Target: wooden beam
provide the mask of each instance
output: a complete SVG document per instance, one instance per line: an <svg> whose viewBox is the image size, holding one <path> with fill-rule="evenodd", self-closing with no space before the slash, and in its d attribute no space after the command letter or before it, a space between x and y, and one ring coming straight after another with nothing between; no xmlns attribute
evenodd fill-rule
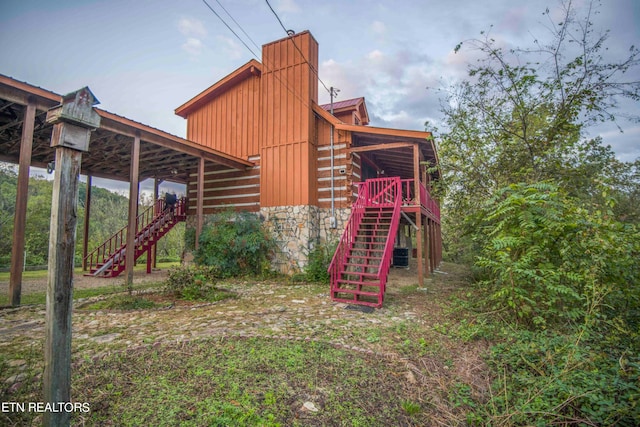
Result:
<svg viewBox="0 0 640 427"><path fill-rule="evenodd" d="M36 107L35 103L30 102L25 110L24 115L20 149L19 168L16 197L12 250L10 274L10 283L9 290L11 305L16 306L20 305L21 295L22 274L25 256L24 252L25 248L25 237L24 233L25 229L28 193L28 187L29 175L32 151Z"/></svg>
<svg viewBox="0 0 640 427"><path fill-rule="evenodd" d="M198 170L197 193L196 218L196 224L195 249L198 249L199 245L199 237L202 231L204 221L203 214L203 208L204 200L203 202L204 192L204 158L199 158Z"/></svg>
<svg viewBox="0 0 640 427"><path fill-rule="evenodd" d="M28 105L30 98L38 110L45 111L59 104L61 100L61 96L52 92L0 75L0 98L10 102L22 105Z"/></svg>
<svg viewBox="0 0 640 427"><path fill-rule="evenodd" d="M44 386L44 400L49 403L70 402L71 380L71 350L73 290L73 274L78 186L78 181L82 152L59 145L56 149L56 169L53 187L47 289L45 363L43 382ZM44 412L43 421L45 426L58 426L69 425L70 412ZM64 123L54 126L59 129L63 126L70 126Z"/></svg>
<svg viewBox="0 0 640 427"><path fill-rule="evenodd" d="M353 147L353 146L347 149L347 152L356 153L379 150L388 150L392 149L413 147L418 145L413 143L407 142L394 142L396 143L380 144L363 146Z"/></svg>
<svg viewBox="0 0 640 427"><path fill-rule="evenodd" d="M241 170L245 168L254 166L253 162L250 162L196 143L141 124L126 118L99 109L98 111L103 120L100 129L114 132L123 135L134 137L137 132L141 140L200 158L201 157L212 162L226 165L233 168Z"/></svg>
<svg viewBox="0 0 640 427"><path fill-rule="evenodd" d="M135 239L137 231L137 213L139 189L138 173L139 169L140 139L139 133L133 139L131 150L130 179L129 204L128 223L125 262L126 282L130 295L133 289L133 276L135 260Z"/></svg>
<svg viewBox="0 0 640 427"><path fill-rule="evenodd" d="M422 229L423 235L424 255L425 265L428 273L430 273L429 263L430 255L431 257L431 252L429 248L430 243L429 236L429 227L430 221L428 217L425 217L425 221L423 225L423 231Z"/></svg>
<svg viewBox="0 0 640 427"><path fill-rule="evenodd" d="M86 260L88 253L89 229L90 222L91 200L91 194L92 179L91 175L87 175L86 191L85 196L84 224L83 233L83 250L82 267L83 271L87 271L87 260Z"/></svg>
<svg viewBox="0 0 640 427"><path fill-rule="evenodd" d="M159 199L159 186L161 182L157 177L154 177L154 193L153 198L154 202L154 206L158 206L156 204ZM157 242L153 244L152 261L152 268L157 268ZM154 212L154 215L157 215L161 212Z"/></svg>
<svg viewBox="0 0 640 427"><path fill-rule="evenodd" d="M71 352L72 330L73 288L73 274L76 237L78 194L82 155L89 150L89 145L91 130L99 125L99 118L92 108L95 98L86 86L75 93L75 102L73 95L62 101L65 103L47 112L47 122L54 123L50 146L55 148L55 171L52 194L46 301L43 391L44 402L50 405L71 402ZM44 427L69 425L71 412L65 411L45 411L42 420ZM66 116L61 115L64 108Z"/></svg>
<svg viewBox="0 0 640 427"><path fill-rule="evenodd" d="M416 225L418 229L416 233L417 258L418 280L420 287L424 287L424 277L423 254L422 231L422 211L420 208L416 214ZM420 152L418 144L413 144L413 151L414 175L414 193L417 206L421 207L420 192Z"/></svg>

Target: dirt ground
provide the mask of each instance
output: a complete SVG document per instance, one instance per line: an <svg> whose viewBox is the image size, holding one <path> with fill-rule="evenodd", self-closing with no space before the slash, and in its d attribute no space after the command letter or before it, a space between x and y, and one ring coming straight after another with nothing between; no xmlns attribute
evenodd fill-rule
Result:
<svg viewBox="0 0 640 427"><path fill-rule="evenodd" d="M388 287L391 291L395 288L400 288L418 283L416 259L411 259L409 268L391 268L389 278ZM126 279L125 274L119 276L114 278L99 278L90 276L80 275L74 276L74 289L84 289L118 285L123 285ZM134 284L153 283L158 283L164 281L168 275L168 269L155 269L149 274L143 271L136 271L134 274ZM47 284L47 277L35 279L24 279L22 283L22 294L27 294L39 292L46 292ZM0 281L0 289L8 289L9 281ZM425 281L429 282L429 275L425 273Z"/></svg>
<svg viewBox="0 0 640 427"><path fill-rule="evenodd" d="M73 281L74 289L83 289L119 285L123 285L126 279L124 274L114 278L99 278L81 275L75 275ZM168 273L168 269L158 269L149 274L142 271L136 271L134 274L134 284L161 282L166 279ZM22 295L40 292L46 292L47 284L47 277L35 279L24 279L22 283ZM6 290L9 288L9 281L0 281L0 288Z"/></svg>
<svg viewBox="0 0 640 427"><path fill-rule="evenodd" d="M467 271L460 266L444 263L436 273L426 276L423 285L419 285L415 259L411 259L410 268L391 268L384 303L381 309L367 311L355 310L349 304L337 303L330 299L329 286L273 280L260 281L242 280L220 283L224 289L236 294L236 298L189 306L174 305L163 309L119 311L85 309L79 300L73 312L73 351L75 360L98 360L106 354L121 351L142 351L159 346L218 337L258 337L271 339L317 341L366 355L374 355L398 362L399 373L429 407L432 419L444 420L438 425L463 425L464 414L458 398L450 392L458 387L468 387L470 395L485 395L489 382L486 366L481 356L488 348L488 342L468 339L472 324L451 309L451 297L460 296L468 284ZM20 369L35 360L35 371L39 369L39 360L45 332L45 306L39 304L0 310L0 353L7 355L9 370L2 373L0 380L7 384L15 383L21 374ZM124 284L124 278L100 279L78 275L73 281L76 289ZM134 283L152 282L162 283L169 270L163 269L146 276L143 271L134 276ZM23 284L24 294L46 290L46 279L26 280ZM0 285L8 289L6 281Z"/></svg>

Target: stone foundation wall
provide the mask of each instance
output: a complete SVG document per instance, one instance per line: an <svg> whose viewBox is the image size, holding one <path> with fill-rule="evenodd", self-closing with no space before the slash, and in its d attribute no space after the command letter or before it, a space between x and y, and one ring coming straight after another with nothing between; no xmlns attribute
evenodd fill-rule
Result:
<svg viewBox="0 0 640 427"><path fill-rule="evenodd" d="M309 254L314 248L319 238L320 229L318 219L318 207L309 205L294 206L262 207L259 212L263 218L266 229L270 231L278 247L272 263L274 268L278 271L285 274L293 274L302 272L307 264Z"/></svg>
<svg viewBox="0 0 640 427"><path fill-rule="evenodd" d="M285 274L293 274L303 272L308 262L309 253L315 248L317 244L334 243L338 241L343 232L351 211L349 208L335 209L336 228L332 228L330 223L331 209L320 209L315 206L302 205L298 206L261 207L259 214L266 229L269 230L277 245L276 253L272 263L275 270ZM187 217L187 228L195 228L195 217ZM184 261L194 258L188 252L184 257ZM205 224L208 216L205 216Z"/></svg>
<svg viewBox="0 0 640 427"><path fill-rule="evenodd" d="M330 222L331 212L331 208L318 210L319 229L319 238L321 243L334 243L339 240L343 233L351 212L350 208L335 209L336 224L336 228L331 228Z"/></svg>

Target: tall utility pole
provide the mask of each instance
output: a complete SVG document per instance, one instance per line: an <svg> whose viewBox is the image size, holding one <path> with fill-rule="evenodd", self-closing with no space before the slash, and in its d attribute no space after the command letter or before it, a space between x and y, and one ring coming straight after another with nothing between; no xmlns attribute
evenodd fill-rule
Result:
<svg viewBox="0 0 640 427"><path fill-rule="evenodd" d="M330 171L331 189L331 205L330 228L337 228L337 223L335 215L335 205L334 164L334 129L333 124L331 124L330 141ZM330 100L331 98L330 110L331 116L334 113L333 108L333 100L337 95L340 90L331 86L330 89Z"/></svg>
<svg viewBox="0 0 640 427"><path fill-rule="evenodd" d="M91 131L100 126L100 117L93 107L98 102L89 89L86 87L63 97L62 104L49 110L46 121L54 125L50 145L55 148L55 172L53 185L46 304L45 347L44 351L45 363L43 382L43 391L44 401L55 408L71 401L71 354L73 287L73 273L76 236L78 193L82 152L88 152ZM43 415L43 425L48 426L68 426L70 422L70 412L59 411L46 411Z"/></svg>

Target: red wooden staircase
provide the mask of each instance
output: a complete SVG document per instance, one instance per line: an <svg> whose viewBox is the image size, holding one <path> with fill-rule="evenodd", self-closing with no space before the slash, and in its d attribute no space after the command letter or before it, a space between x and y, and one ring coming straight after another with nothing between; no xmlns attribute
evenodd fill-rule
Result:
<svg viewBox="0 0 640 427"><path fill-rule="evenodd" d="M370 179L359 184L358 197L352 208L351 214L328 270L331 278L331 298L335 301L381 308L383 301L387 278L392 259L394 242L399 223L402 201L401 182L399 177Z"/></svg>
<svg viewBox="0 0 640 427"><path fill-rule="evenodd" d="M186 199L182 198L177 200L173 208L165 208L165 202L161 199L138 216L136 220L135 255L135 261L143 254L150 251L153 245L173 228L179 222L186 220ZM92 252L85 259L89 275L97 277L115 277L125 270L126 265L127 237L127 227L124 227ZM150 272L149 256L146 269Z"/></svg>

